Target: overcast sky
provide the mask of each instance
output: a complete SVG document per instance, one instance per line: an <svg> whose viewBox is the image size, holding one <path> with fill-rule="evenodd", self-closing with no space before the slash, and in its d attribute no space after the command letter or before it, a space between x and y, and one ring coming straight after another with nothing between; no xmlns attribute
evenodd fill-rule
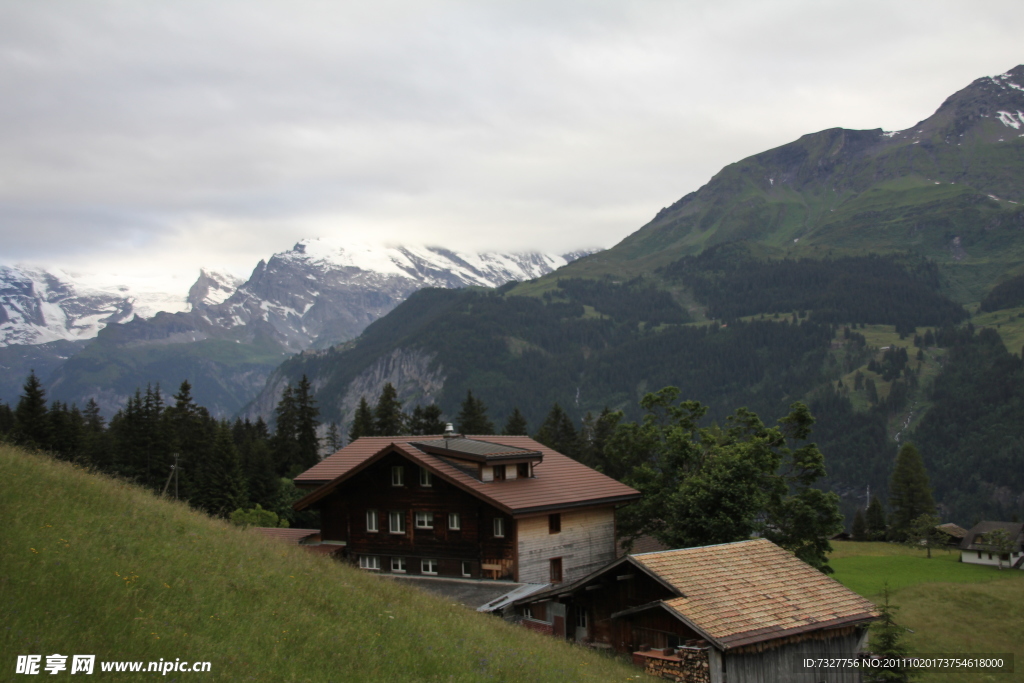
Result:
<svg viewBox="0 0 1024 683"><path fill-rule="evenodd" d="M0 0L0 263L35 262L71 268L176 277L186 290L202 264L247 274L256 262L306 236L432 244L453 248L555 251L614 244L729 163L828 127L903 129L930 115L946 97L979 77L1001 73L1024 61L1017 2L769 1L578 2L296 1L125 2Z"/></svg>

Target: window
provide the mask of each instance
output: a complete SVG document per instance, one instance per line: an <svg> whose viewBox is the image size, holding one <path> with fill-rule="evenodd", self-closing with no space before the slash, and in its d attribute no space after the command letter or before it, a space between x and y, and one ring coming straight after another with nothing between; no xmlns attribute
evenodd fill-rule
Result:
<svg viewBox="0 0 1024 683"><path fill-rule="evenodd" d="M504 537L505 535L505 530L504 519L499 517L493 520L493 536L497 538Z"/></svg>
<svg viewBox="0 0 1024 683"><path fill-rule="evenodd" d="M576 612L576 624L577 628L586 629L587 627L587 613L585 609L579 608Z"/></svg>
<svg viewBox="0 0 1024 683"><path fill-rule="evenodd" d="M562 558L552 558L550 561L550 583L560 583L562 580Z"/></svg>
<svg viewBox="0 0 1024 683"><path fill-rule="evenodd" d="M404 486L404 466L393 466L391 469L391 482L392 486Z"/></svg>
<svg viewBox="0 0 1024 683"><path fill-rule="evenodd" d="M389 531L393 534L405 534L405 517L403 512L399 511L393 511L389 513Z"/></svg>
<svg viewBox="0 0 1024 683"><path fill-rule="evenodd" d="M359 566L361 569L374 570L380 571L380 558L377 556L359 556Z"/></svg>
<svg viewBox="0 0 1024 683"><path fill-rule="evenodd" d="M530 467L529 463L519 463L517 466L517 476L520 478L530 478Z"/></svg>
<svg viewBox="0 0 1024 683"><path fill-rule="evenodd" d="M450 512L448 515L448 528L451 530L461 530L461 518L459 512Z"/></svg>
<svg viewBox="0 0 1024 683"><path fill-rule="evenodd" d="M560 513L549 514L549 533L552 534L559 533L561 530L561 518Z"/></svg>
<svg viewBox="0 0 1024 683"><path fill-rule="evenodd" d="M435 559L422 559L421 562L421 573L424 574L436 575L438 572L437 568L438 566L438 561Z"/></svg>
<svg viewBox="0 0 1024 683"><path fill-rule="evenodd" d="M527 618L533 618L532 607L528 605L523 608L523 616Z"/></svg>
<svg viewBox="0 0 1024 683"><path fill-rule="evenodd" d="M407 569L406 558L393 557L391 560L391 571L395 573L406 573Z"/></svg>
<svg viewBox="0 0 1024 683"><path fill-rule="evenodd" d="M430 471L425 468L420 468L419 473L419 483L421 487L432 487L432 475Z"/></svg>
<svg viewBox="0 0 1024 683"><path fill-rule="evenodd" d="M366 511L366 531L370 533L374 533L378 532L378 512L374 509Z"/></svg>
<svg viewBox="0 0 1024 683"><path fill-rule="evenodd" d="M982 559L982 553L981 551L977 551L977 555L978 559Z"/></svg>
<svg viewBox="0 0 1024 683"><path fill-rule="evenodd" d="M461 561L461 573L463 577L471 577L471 563L468 561Z"/></svg>
<svg viewBox="0 0 1024 683"><path fill-rule="evenodd" d="M495 481L504 480L506 479L505 465L498 465L493 467L493 478Z"/></svg>
<svg viewBox="0 0 1024 683"><path fill-rule="evenodd" d="M418 529L434 529L434 516L432 512L415 512L415 527Z"/></svg>

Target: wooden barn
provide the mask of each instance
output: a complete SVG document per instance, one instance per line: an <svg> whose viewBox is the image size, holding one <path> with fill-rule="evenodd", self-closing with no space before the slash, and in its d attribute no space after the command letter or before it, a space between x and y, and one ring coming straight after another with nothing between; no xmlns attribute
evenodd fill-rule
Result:
<svg viewBox="0 0 1024 683"><path fill-rule="evenodd" d="M854 657L867 646L867 625L878 616L873 604L765 539L758 539L720 545L628 555L568 585L552 587L515 602L515 609L523 626L581 643L630 654L649 673L673 680L704 683L833 682L859 682L859 673L830 670L797 671L795 661L809 656Z"/></svg>
<svg viewBox="0 0 1024 683"><path fill-rule="evenodd" d="M542 584L576 580L616 558L615 507L640 497L637 491L524 436L448 436L416 437L364 437L341 449L295 479L296 484L311 491L294 506L298 511L312 506L320 509L322 543L343 546L343 554L366 570L399 574L508 580Z"/></svg>

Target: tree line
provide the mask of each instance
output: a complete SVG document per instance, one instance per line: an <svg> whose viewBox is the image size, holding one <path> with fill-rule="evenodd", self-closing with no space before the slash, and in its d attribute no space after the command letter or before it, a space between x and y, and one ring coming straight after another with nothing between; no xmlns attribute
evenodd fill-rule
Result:
<svg viewBox="0 0 1024 683"><path fill-rule="evenodd" d="M276 429L272 432L262 418L230 421L213 419L208 410L193 401L190 384L186 379L168 401L158 385L137 390L107 423L93 398L82 408L57 401L47 404L44 388L33 371L25 381L23 391L15 408L0 402L0 437L22 446L51 452L61 459L136 482L141 485L188 501L191 506L213 515L227 516L236 510L259 506L291 524L318 524L315 514L293 512L290 505L304 494L292 484L292 477L319 461L318 410L307 378L286 388L276 410Z"/></svg>

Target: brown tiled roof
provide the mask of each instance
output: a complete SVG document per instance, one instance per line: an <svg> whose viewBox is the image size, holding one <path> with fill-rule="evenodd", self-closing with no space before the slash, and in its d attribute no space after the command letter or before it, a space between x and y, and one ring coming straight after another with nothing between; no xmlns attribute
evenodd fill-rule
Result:
<svg viewBox="0 0 1024 683"><path fill-rule="evenodd" d="M320 529L280 528L252 527L257 532L266 537L294 544L296 544L310 536L320 534Z"/></svg>
<svg viewBox="0 0 1024 683"><path fill-rule="evenodd" d="M631 560L676 589L682 596L665 600L664 604L690 624L727 649L811 630L861 622L878 617L873 604L764 538L727 544L675 550L629 556Z"/></svg>
<svg viewBox="0 0 1024 683"><path fill-rule="evenodd" d="M411 441L423 441L423 437L365 437L357 440L295 478L297 484L324 483L320 487L296 503L296 509L302 509L326 495L343 481L390 452L397 452L449 482L511 514L523 514L581 506L624 502L638 498L639 492L525 436L473 436L472 439L540 453L544 460L535 466L533 478L486 482L480 481L443 457L426 453L415 446Z"/></svg>

